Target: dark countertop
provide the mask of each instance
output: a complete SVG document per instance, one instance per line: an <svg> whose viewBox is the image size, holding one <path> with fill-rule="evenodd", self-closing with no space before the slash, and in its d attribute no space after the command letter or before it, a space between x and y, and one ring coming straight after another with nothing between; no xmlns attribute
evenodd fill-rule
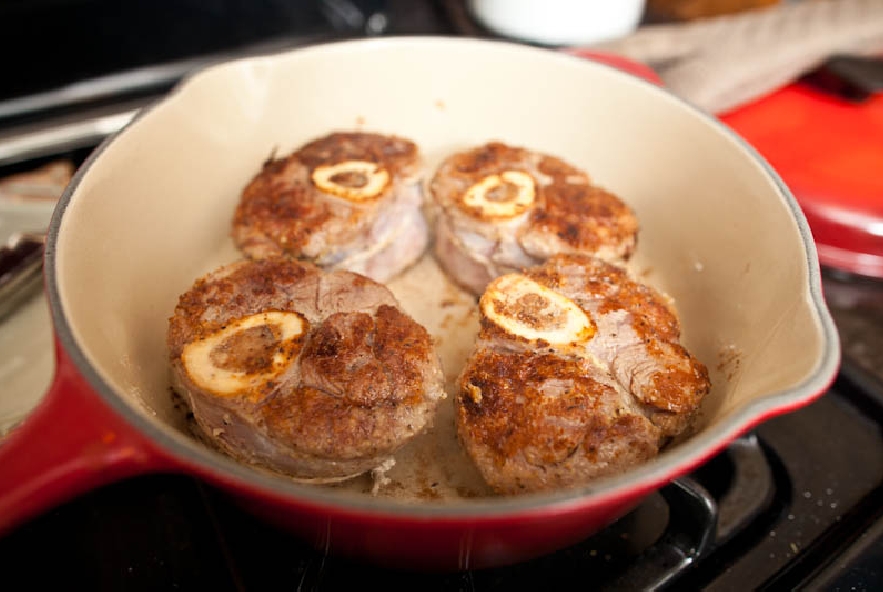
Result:
<svg viewBox="0 0 883 592"><path fill-rule="evenodd" d="M844 359L858 366L883 384L883 279L861 277L837 271L826 270L823 276L825 297L836 323L841 339Z"/></svg>
<svg viewBox="0 0 883 592"><path fill-rule="evenodd" d="M353 0L345 2L325 0L130 0L121 3L110 0L9 0L0 3L0 52L6 56L17 56L15 75L6 72L0 85L0 100L32 94L109 73L209 54L228 52L271 40L366 35L366 24L346 14L347 4L355 7L366 16L382 11L386 17L383 32L387 34L444 34L452 31L441 5L431 0ZM337 13L329 7L343 6Z"/></svg>

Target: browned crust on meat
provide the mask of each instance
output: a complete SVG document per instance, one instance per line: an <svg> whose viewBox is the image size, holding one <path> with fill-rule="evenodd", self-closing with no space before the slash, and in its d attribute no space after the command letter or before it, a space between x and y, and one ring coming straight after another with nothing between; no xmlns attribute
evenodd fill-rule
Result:
<svg viewBox="0 0 883 592"><path fill-rule="evenodd" d="M402 179L416 174L419 167L419 158L417 145L404 138L371 133L333 133L311 141L285 157L268 159L243 190L233 216L232 235L237 246L250 256L257 258L283 254L300 257L314 235L327 230L326 225L334 223L333 236L328 238L336 244L344 244L356 238L381 204L388 203L392 190ZM360 204L349 203L322 193L313 184L311 174L316 167L337 164L349 160L369 161L381 165L390 176L390 183L377 197Z"/></svg>
<svg viewBox="0 0 883 592"><path fill-rule="evenodd" d="M347 459L386 450L402 439L401 431L412 434L426 423L420 406L425 403L426 381L422 368L434 357L431 338L424 328L392 306L380 305L375 317L362 313L339 313L329 316L311 335L301 357L302 382L295 390L278 394L260 410L270 436L300 450L326 457L334 454Z"/></svg>
<svg viewBox="0 0 883 592"><path fill-rule="evenodd" d="M397 404L401 402L417 403L424 389L421 365L431 358L433 350L430 336L424 328L392 306L380 305L375 317L362 313L338 313L331 315L311 334L309 344L304 348L301 361L304 384L320 388L330 396L341 397L355 405L366 406Z"/></svg>
<svg viewBox="0 0 883 592"><path fill-rule="evenodd" d="M378 309L376 317L376 331L374 343L374 354L384 366L390 379L397 387L398 399L406 403L414 403L424 390L424 380L421 365L435 356L435 350L432 338L425 328L394 307L382 305Z"/></svg>
<svg viewBox="0 0 883 592"><path fill-rule="evenodd" d="M391 176L406 175L411 174L418 159L418 149L415 143L402 137L372 133L352 132L339 132L318 138L304 145L295 153L297 158L312 170L319 166L332 165L351 160L372 162L382 165Z"/></svg>
<svg viewBox="0 0 883 592"><path fill-rule="evenodd" d="M301 453L332 461L374 457L379 454L392 452L401 437L396 407L390 407L387 413L378 413L373 408L354 405L340 398L329 396L326 392L310 387L299 386L285 397L276 397L260 408L260 416L270 437L284 443Z"/></svg>
<svg viewBox="0 0 883 592"><path fill-rule="evenodd" d="M502 173L508 170L524 170L523 163L530 153L524 148L509 146L499 142L491 142L466 151L460 152L450 156L443 166L447 175L463 177L472 184L477 182L489 175Z"/></svg>
<svg viewBox="0 0 883 592"><path fill-rule="evenodd" d="M667 364L652 376L652 387L641 400L647 404L659 410L675 414L690 413L696 409L710 389L710 382L706 366L694 358L681 344L672 343L671 347L676 350L682 360L688 360L688 364Z"/></svg>
<svg viewBox="0 0 883 592"><path fill-rule="evenodd" d="M369 406L385 402L395 402L400 395L386 373L382 363L374 357L375 322L372 316L361 312L332 314L313 332L301 358L302 384L307 387L315 387L329 396L341 398L351 404Z"/></svg>
<svg viewBox="0 0 883 592"><path fill-rule="evenodd" d="M565 247L574 251L592 253L601 251L605 247L615 251L623 251L622 256L629 256L634 249L635 236L638 231L638 221L632 210L613 193L595 185L563 183L556 178L551 185L543 187L539 194L540 204L532 210L528 225L529 231L547 233L558 238Z"/></svg>
<svg viewBox="0 0 883 592"><path fill-rule="evenodd" d="M458 432L467 450L491 486L503 494L580 484L591 478L616 472L653 457L657 453L658 431L643 417L615 407L616 395L613 386L596 381L584 361L528 352L504 354L483 348L473 356L458 382L457 411Z"/></svg>
<svg viewBox="0 0 883 592"><path fill-rule="evenodd" d="M552 177L555 182L560 183L570 181L575 182L575 178L581 178L588 182L589 178L585 172L573 166L561 159L550 155L540 155L537 167L542 174Z"/></svg>
<svg viewBox="0 0 883 592"><path fill-rule="evenodd" d="M604 387L585 374L577 362L550 355L533 355L529 353L500 353L489 350L480 350L460 378L459 393L461 424L466 427L472 440L491 449L501 462L540 442L543 448L534 451L537 464L555 464L572 455L582 439L582 430L544 429L543 418L557 417L584 425L589 411L594 407L592 401ZM541 397L536 388L551 379L572 381L573 385L557 397Z"/></svg>
<svg viewBox="0 0 883 592"><path fill-rule="evenodd" d="M238 247L247 253L260 249L260 256L279 254L299 255L317 227L326 223L333 215L328 203L313 199L305 186L282 187L272 178L265 178L262 173L245 188L241 200L234 213L233 224L233 235ZM357 210L350 213L351 223L355 223Z"/></svg>

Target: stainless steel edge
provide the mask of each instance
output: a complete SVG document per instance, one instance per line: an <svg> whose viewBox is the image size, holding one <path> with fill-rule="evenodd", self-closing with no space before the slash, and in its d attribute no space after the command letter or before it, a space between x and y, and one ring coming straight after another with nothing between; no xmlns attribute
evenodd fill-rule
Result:
<svg viewBox="0 0 883 592"><path fill-rule="evenodd" d="M119 101L119 97L152 94L165 94L184 77L191 73L212 65L244 57L273 53L300 46L328 40L328 34L322 35L283 37L249 45L229 51L207 54L193 58L170 61L165 63L126 70L81 81L45 91L0 101L0 122L101 101Z"/></svg>
<svg viewBox="0 0 883 592"><path fill-rule="evenodd" d="M140 109L127 106L103 114L69 121L57 122L53 124L15 128L0 133L0 165L12 164L30 159L54 155L78 148L89 148L93 147L109 136L123 128Z"/></svg>

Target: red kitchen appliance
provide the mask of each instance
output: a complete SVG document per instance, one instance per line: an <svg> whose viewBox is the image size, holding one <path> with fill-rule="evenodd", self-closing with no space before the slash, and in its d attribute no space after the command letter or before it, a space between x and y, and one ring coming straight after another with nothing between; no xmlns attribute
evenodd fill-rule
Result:
<svg viewBox="0 0 883 592"><path fill-rule="evenodd" d="M817 246L820 262L825 266L871 277L883 277L883 129L883 93L878 92L883 61L842 62L848 58L835 58L819 70L757 101L722 115L721 119L754 146L777 171L792 191L806 215ZM864 73L866 88L862 90L849 80L843 66L852 63L877 68Z"/></svg>

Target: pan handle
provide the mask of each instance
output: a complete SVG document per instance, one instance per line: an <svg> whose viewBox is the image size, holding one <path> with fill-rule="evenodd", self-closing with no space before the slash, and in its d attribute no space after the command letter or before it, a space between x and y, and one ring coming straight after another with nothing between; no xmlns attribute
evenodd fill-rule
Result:
<svg viewBox="0 0 883 592"><path fill-rule="evenodd" d="M86 491L129 476L160 470L171 466L155 446L117 415L95 394L56 340L56 370L54 378L42 402L25 420L0 442L0 534L45 511Z"/></svg>

